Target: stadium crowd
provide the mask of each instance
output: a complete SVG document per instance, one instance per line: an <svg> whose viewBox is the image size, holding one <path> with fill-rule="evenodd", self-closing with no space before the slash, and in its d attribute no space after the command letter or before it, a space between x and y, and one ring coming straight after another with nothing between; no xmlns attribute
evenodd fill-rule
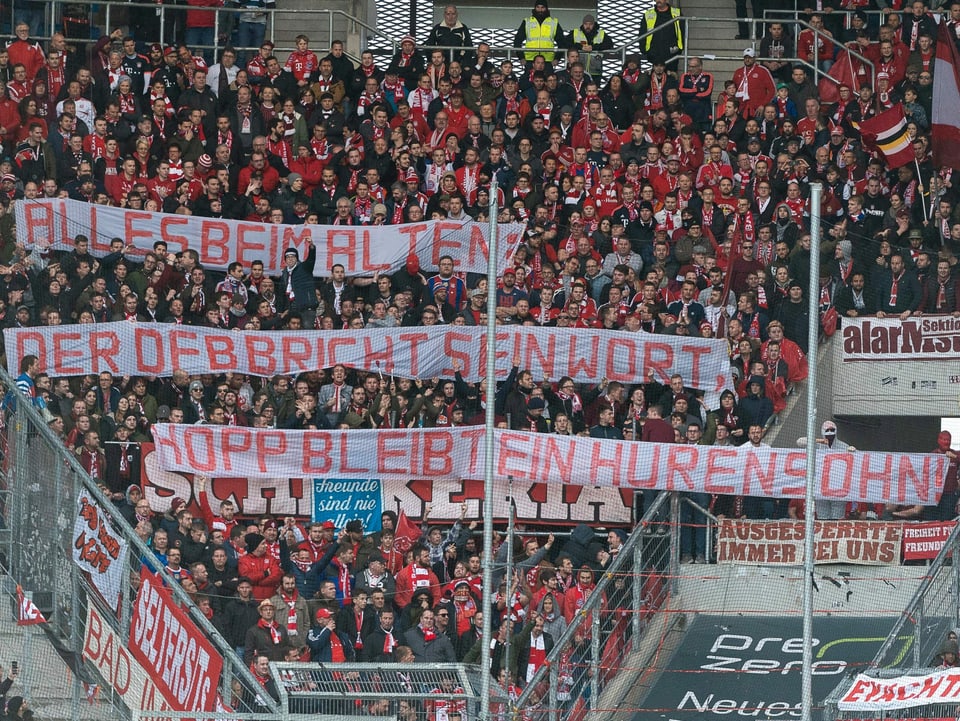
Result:
<svg viewBox="0 0 960 721"><path fill-rule="evenodd" d="M0 56L0 316L5 327L122 321L279 331L486 324L487 293L496 293L497 323L727 339L737 385L713 408L679 376L636 385L535 378L517 360L495 399L499 424L516 430L652 442L760 446L795 383L804 381L809 326L831 335L844 317L959 314L960 211L950 169L932 166L929 128L936 24L920 0L874 29L859 15L831 36L793 38L792 26L773 24L730 80L716 78L696 55L677 68L685 33L676 8L661 0L644 16L647 28L662 27L605 80L602 53L614 43L591 15L568 35L539 0L515 37L522 61L495 61L449 6L425 43L457 48L423 52L409 35L384 69L367 50L356 67L339 40L320 58L304 34L283 64L267 40L248 58L225 46L214 64L186 44L164 46L114 31L82 58L59 33L42 47L23 23ZM449 529L427 526L405 560L392 543L397 519L387 512L382 532L367 536L357 520L342 529L269 517L246 527L226 501L214 513L198 480L202 520L176 502L165 514L154 514L140 492L140 450L154 423L230 424L293 429L435 427L483 422L482 389L460 377L413 381L335 366L291 377L203 376L50 378L31 355L20 361L18 384L197 602L266 683L263 662L280 659L453 661L478 654L480 569L475 537L459 522ZM490 289L483 277L459 273L449 256L428 268L413 254L397 273L351 278L336 264L314 279L315 252L287 251L280 277L267 276L262 263L232 264L225 274L201 266L195 249L173 253L160 241L146 255L116 237L107 256L94 258L82 234L68 253L17 243L13 204L58 197L140 210L288 224L387 225L432 218L486 221L491 179L496 178L501 220L526 224L513 267ZM595 575L623 545L623 533L611 530L600 549L588 528L580 555L526 538L515 551L523 569L512 584L495 579L497 628L514 623L524 649L503 672L506 686L523 684L593 587ZM916 161L893 170L859 141L858 124L900 101L907 114ZM814 42L824 65L848 42L873 59L878 72L824 103L806 65ZM957 465L948 436L938 450L952 455L952 485L939 509L817 507L819 517L954 517ZM765 518L800 517L804 508L758 498L696 498L718 516ZM809 182L823 182L824 237L809 235ZM810 253L821 254L820 317L807 316ZM704 529L694 522L681 541L685 561L704 562ZM207 3L188 2L185 31L213 26ZM960 42L960 3L952 3L946 21ZM826 423L821 442L836 442L836 425Z"/></svg>

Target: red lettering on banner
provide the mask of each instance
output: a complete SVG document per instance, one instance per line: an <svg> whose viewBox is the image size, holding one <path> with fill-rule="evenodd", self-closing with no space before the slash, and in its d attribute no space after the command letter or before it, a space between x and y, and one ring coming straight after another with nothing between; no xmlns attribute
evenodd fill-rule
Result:
<svg viewBox="0 0 960 721"><path fill-rule="evenodd" d="M326 254L329 258L331 267L337 263L342 263L345 267L346 275L357 272L356 251L357 239L355 230L348 228L340 228L328 231Z"/></svg>
<svg viewBox="0 0 960 721"><path fill-rule="evenodd" d="M906 493L907 482L911 482L916 491L918 496L925 500L931 500L929 494L929 490L925 484L921 482L919 477L909 458L901 457L899 468L898 479L899 480L898 489L901 494Z"/></svg>
<svg viewBox="0 0 960 721"><path fill-rule="evenodd" d="M488 253L488 247L484 233L484 229L482 225L477 223L470 223L465 228L469 230L468 249L468 257L471 264L478 261L487 259Z"/></svg>
<svg viewBox="0 0 960 721"><path fill-rule="evenodd" d="M653 371L656 376L665 379L669 379L674 361L673 354L673 350L670 345L653 341L647 341L644 345L644 354L642 367ZM688 381L684 379L685 384Z"/></svg>
<svg viewBox="0 0 960 721"><path fill-rule="evenodd" d="M26 227L18 230L18 234L22 231L26 237L26 245L38 244L42 247L56 243L56 225L57 217L52 208L43 204L25 203L22 204L26 219Z"/></svg>
<svg viewBox="0 0 960 721"><path fill-rule="evenodd" d="M523 336L518 334L514 337L526 339L525 367L538 367L542 369L542 378L556 379L555 364L557 358L557 339L555 335L551 334L546 337L546 349L540 345L540 340L534 333ZM608 379L613 377L608 374Z"/></svg>
<svg viewBox="0 0 960 721"><path fill-rule="evenodd" d="M298 335L282 334L281 354L286 360L288 366L292 372L302 372L314 369L323 365L319 363L315 365L314 349L309 339Z"/></svg>
<svg viewBox="0 0 960 721"><path fill-rule="evenodd" d="M151 327L154 324L141 324L137 323L134 332L134 345L138 368L146 375L163 375L166 368L163 337L159 331ZM150 342L156 361L151 364L147 359L147 349L146 342Z"/></svg>
<svg viewBox="0 0 960 721"><path fill-rule="evenodd" d="M270 336L262 335L244 335L247 360L249 364L251 374L261 376L273 376L276 360L275 345L273 340Z"/></svg>
<svg viewBox="0 0 960 721"><path fill-rule="evenodd" d="M630 339L615 336L608 341L606 352L606 368L604 376L612 380L631 382L633 378L643 374L637 370L637 361L636 344ZM620 372L615 364L618 360L625 360L627 364L624 371ZM622 348L620 355L616 352Z"/></svg>
<svg viewBox="0 0 960 721"><path fill-rule="evenodd" d="M388 335L384 339L384 344L382 348L375 350L373 346L373 339L369 336L362 336L362 343L364 350L364 355L368 364L372 364L381 369L393 367L393 344L392 340Z"/></svg>
<svg viewBox="0 0 960 721"><path fill-rule="evenodd" d="M209 426L195 426L196 433L187 434L184 440L184 450L186 459L199 473L211 473L216 470L220 470L213 435ZM225 460L225 470L230 470L229 463Z"/></svg>
<svg viewBox="0 0 960 721"><path fill-rule="evenodd" d="M785 454L782 472L783 477L794 478L798 479L798 485L794 486L784 485L781 490L782 495L787 496L804 497L806 490L806 456L805 452L796 451Z"/></svg>
<svg viewBox="0 0 960 721"><path fill-rule="evenodd" d="M84 364L80 363L76 365L71 364L72 360L83 361L85 355L78 346L82 339L80 333L66 332L57 332L54 336L54 340L51 359L58 372L63 374L84 373ZM41 347L45 346L41 340Z"/></svg>
<svg viewBox="0 0 960 721"><path fill-rule="evenodd" d="M738 452L735 448L713 447L706 451L707 462L704 474L704 490L708 493L731 495L736 495L740 492L734 484L737 475L742 475L736 467L724 465L724 461L738 459ZM734 482L729 485L722 485L723 477L731 477Z"/></svg>
<svg viewBox="0 0 960 721"><path fill-rule="evenodd" d="M213 373L232 371L238 367L238 360L234 349L233 337L227 336L222 337L206 336L203 339L210 370Z"/></svg>
<svg viewBox="0 0 960 721"><path fill-rule="evenodd" d="M649 466L649 475L645 477L634 476L626 479L627 484L635 488L653 489L658 487L661 450L667 446L659 444L652 444L650 451L651 456L649 464L644 464ZM634 466L632 470L638 470L637 466Z"/></svg>
<svg viewBox="0 0 960 721"><path fill-rule="evenodd" d="M120 351L119 346L119 341L115 333L108 331L92 332L90 339L90 358L94 372L100 372L105 369L116 375L120 375L117 360ZM103 366L96 362L99 359L103 361ZM101 346L101 340L106 342Z"/></svg>
<svg viewBox="0 0 960 721"><path fill-rule="evenodd" d="M124 228L124 238L126 243L136 245L139 238L147 245L151 245L154 239L154 234L153 230L149 225L152 219L152 213L137 211L128 211L123 214ZM141 228L138 224L142 222L147 226Z"/></svg>
<svg viewBox="0 0 960 721"><path fill-rule="evenodd" d="M332 466L331 454L332 446L332 437L327 434L304 434L302 445L303 462L302 467L302 476L324 475L331 472Z"/></svg>
<svg viewBox="0 0 960 721"><path fill-rule="evenodd" d="M427 225L423 223L418 223L399 226L396 228L401 235L407 235L407 254L418 254L418 241L420 233L427 229ZM433 264L436 266L438 259L433 260Z"/></svg>
<svg viewBox="0 0 960 721"><path fill-rule="evenodd" d="M704 380L701 376L700 355L709 356L712 351L709 347L705 347L689 345L685 345L680 347L683 352L690 354L692 367L690 378L684 378L684 384L698 388L704 387L702 384Z"/></svg>
<svg viewBox="0 0 960 721"><path fill-rule="evenodd" d="M365 273L374 273L387 270L391 267L390 263L374 263L370 255L372 244L370 241L370 233L364 230L364 240L362 248L362 268Z"/></svg>
<svg viewBox="0 0 960 721"><path fill-rule="evenodd" d="M413 473L409 463L404 463L409 457L407 450L409 446L409 436L401 431L382 430L377 435L377 453L378 473L394 474ZM399 461L399 465L393 465L394 460Z"/></svg>
<svg viewBox="0 0 960 721"><path fill-rule="evenodd" d="M599 343L587 338L588 343L586 355L582 357L579 351L578 342L581 336L574 331L568 335L570 343L568 361L569 371L568 375L575 377L582 375L591 378L599 377L598 368L598 359Z"/></svg>
<svg viewBox="0 0 960 721"><path fill-rule="evenodd" d="M271 234L268 226L262 224L248 223L241 223L236 227L237 247L235 255L237 261L243 263L245 267L254 259L263 257L265 255L272 260L278 255L275 251L275 245L271 243ZM247 260L248 254L252 257Z"/></svg>
<svg viewBox="0 0 960 721"><path fill-rule="evenodd" d="M170 353L169 357L181 365L183 365L183 359L189 356L200 357L200 352L196 344L198 334L194 331L184 329L183 326L175 326L177 329L170 333Z"/></svg>
<svg viewBox="0 0 960 721"><path fill-rule="evenodd" d="M277 433L256 434L257 444L257 454L259 461L259 468L264 474L267 470L268 466L267 458L271 456L282 457L287 451L287 436L282 432L275 432ZM349 472L345 467L344 472Z"/></svg>
<svg viewBox="0 0 960 721"><path fill-rule="evenodd" d="M695 490L697 480L692 477L691 472L696 472L699 460L700 448L695 446L685 445L675 445L670 447L667 459L668 487L677 490ZM683 489L677 481L677 477L682 480Z"/></svg>
<svg viewBox="0 0 960 721"><path fill-rule="evenodd" d="M820 494L823 498L844 498L850 491L853 473L853 456L849 454L841 454L831 453L826 455L823 461ZM838 472L842 483L840 487L832 488L832 478L834 474L834 465L838 466ZM869 468L869 459L865 463Z"/></svg>
<svg viewBox="0 0 960 721"><path fill-rule="evenodd" d="M227 426L224 430L221 446L224 459L224 472L233 469L230 460L233 453L243 453L249 450L252 446L252 440L250 430L242 427Z"/></svg>
<svg viewBox="0 0 960 721"><path fill-rule="evenodd" d="M474 355L469 348L472 341L472 337L468 334L450 330L444 337L444 356L452 361L460 361L462 377L468 377L472 376ZM461 343L465 345L468 350L459 350L454 347L454 343ZM484 363L485 355L482 354L477 356L477 361L478 365ZM390 366L386 366L387 373L392 373Z"/></svg>
<svg viewBox="0 0 960 721"><path fill-rule="evenodd" d="M504 432L497 447L497 473L501 478L510 476L517 478L532 479L531 469L537 467L531 463L533 454L529 446L534 438L529 434Z"/></svg>
<svg viewBox="0 0 960 721"><path fill-rule="evenodd" d="M459 267L463 263L456 257L461 247L461 243L455 239L461 228L461 224L454 222L438 221L433 226L433 237L431 265L439 265L439 259L444 255L450 255L454 257L454 263L455 267Z"/></svg>
<svg viewBox="0 0 960 721"><path fill-rule="evenodd" d="M201 226L200 241L201 255L207 258L207 264L221 264L232 262L230 243L230 227L225 223L212 219L204 219Z"/></svg>
<svg viewBox="0 0 960 721"><path fill-rule="evenodd" d="M309 253L309 248L313 237L313 233L310 225L300 225L296 226L283 226L283 236L281 244L283 250L292 247L297 249L301 258L305 258Z"/></svg>
<svg viewBox="0 0 960 721"><path fill-rule="evenodd" d="M411 332L402 334L398 337L401 342L409 343L410 347L410 372L413 377L418 377L420 363L418 343L429 340L429 334L421 332Z"/></svg>
<svg viewBox="0 0 960 721"><path fill-rule="evenodd" d="M160 230L161 238L172 248L178 248L185 249L189 247L189 238L180 232L178 226L185 227L191 224L191 220L186 216L171 214L164 214L160 216ZM205 257L205 249L201 245L200 252L202 265L212 265Z"/></svg>
<svg viewBox="0 0 960 721"><path fill-rule="evenodd" d="M566 444L570 447L564 448L559 437L554 435L546 435L544 440L546 441L543 456L543 468L545 477L558 476L562 478L569 478L575 466L576 454L576 448L571 444Z"/></svg>
<svg viewBox="0 0 960 721"><path fill-rule="evenodd" d="M447 433L425 436L423 454L423 474L430 476L451 474L453 467L452 453L454 446L453 436Z"/></svg>
<svg viewBox="0 0 960 721"><path fill-rule="evenodd" d="M326 349L327 356L325 362L322 353L320 354L321 368L323 365L332 366L340 363L337 352L340 347L347 349L345 366L353 367L354 364L351 359L350 350L358 346L358 341L356 336L342 337L333 338L327 342Z"/></svg>
<svg viewBox="0 0 960 721"><path fill-rule="evenodd" d="M743 488L741 493L745 495L770 495L776 479L777 454L773 451L767 458L766 469L761 465L761 461L755 454L747 454L745 461L745 468L743 474ZM754 478L761 489L761 493L753 493Z"/></svg>
<svg viewBox="0 0 960 721"><path fill-rule="evenodd" d="M862 488L868 488L879 481L884 496L888 496L892 488L893 482L893 460L891 456L884 453L881 459L881 467L875 471L871 468L870 458L866 458L861 462L861 466L859 470L859 482Z"/></svg>
<svg viewBox="0 0 960 721"><path fill-rule="evenodd" d="M600 476L604 471L609 472L613 484L616 488L621 485L621 479L620 475L623 467L622 448L622 444L613 444L609 447L613 452L612 457L606 457L602 452L607 448L607 444L597 444L593 446L590 461L590 466L596 475Z"/></svg>

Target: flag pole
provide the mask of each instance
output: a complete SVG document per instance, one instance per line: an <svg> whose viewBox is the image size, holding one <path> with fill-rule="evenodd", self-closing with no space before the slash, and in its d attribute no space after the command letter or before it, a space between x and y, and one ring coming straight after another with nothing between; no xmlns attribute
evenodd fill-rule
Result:
<svg viewBox="0 0 960 721"><path fill-rule="evenodd" d="M923 208L924 218L925 222L929 223L930 217L930 212L927 201L924 197L924 187L923 185L921 171L918 158L914 157L914 161L917 173L917 179L918 191L920 195L920 200Z"/></svg>

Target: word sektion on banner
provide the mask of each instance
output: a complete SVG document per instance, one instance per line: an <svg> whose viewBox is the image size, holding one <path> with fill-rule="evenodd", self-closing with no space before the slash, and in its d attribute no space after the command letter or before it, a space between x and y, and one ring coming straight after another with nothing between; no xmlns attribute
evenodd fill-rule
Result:
<svg viewBox="0 0 960 721"><path fill-rule="evenodd" d="M89 494L81 491L77 500L77 513L74 524L73 539L73 558L78 567L88 574L94 586L111 608L117 609L121 600L121 586L127 566L127 543L114 528L109 516Z"/></svg>
<svg viewBox="0 0 960 721"><path fill-rule="evenodd" d="M803 521L750 521L723 519L718 528L717 562L734 564L753 563L764 565L798 565L804 563L805 539L805 525ZM894 565L899 563L904 524L900 522L858 521L815 521L814 564Z"/></svg>
<svg viewBox="0 0 960 721"><path fill-rule="evenodd" d="M217 691L223 664L222 658L185 612L173 602L170 590L164 587L162 581L144 568L141 573L141 584L134 607L131 623L129 646L132 654L148 673L170 708L178 711L213 710L217 697Z"/></svg>
<svg viewBox="0 0 960 721"><path fill-rule="evenodd" d="M860 673L838 702L838 709L842 711L887 711L939 704L960 704L960 669L949 668L922 675L907 675L890 678L876 678Z"/></svg>
<svg viewBox="0 0 960 721"><path fill-rule="evenodd" d="M931 360L939 361L960 360L960 319L952 316L923 316L902 321L898 319L845 318L842 329L842 359L844 363L881 360L904 361Z"/></svg>
<svg viewBox="0 0 960 721"><path fill-rule="evenodd" d="M89 238L91 255L102 257L110 253L110 239L118 237L144 251L152 250L154 242L163 239L171 253L191 249L199 253L201 266L225 271L231 262L241 262L247 269L254 260L262 260L266 274L277 274L283 269L283 251L293 246L306 258L308 240L312 241L317 251L314 275L326 277L334 264L343 264L347 275L372 275L378 271L389 273L403 268L408 254L416 254L424 266L436 266L443 255L452 256L458 271L486 273L490 227L483 223L455 221L435 221L385 226L350 226L284 225L130 210L65 199L41 199L16 203L15 212L19 241L31 248L35 245L61 250L72 250L75 236L81 234ZM500 224L498 232L498 268L500 272L508 268L524 230L523 224Z"/></svg>
<svg viewBox="0 0 960 721"><path fill-rule="evenodd" d="M411 378L453 377L452 361L459 361L464 379L476 382L485 372L486 337L484 328L440 326L417 328L366 329L362 334L351 331L266 332L119 322L113 323L5 329L4 335L9 365L14 368L25 354L38 355L43 370L53 376L83 375L107 371L115 375L170 376L176 368L192 374L238 372L264 377L301 372L342 364L357 369ZM586 384L602 377L627 383L646 383L649 371L662 383L678 372L687 386L716 393L732 385L726 342L721 339L687 338L657 335L612 333L603 330L520 327L499 330L497 337L497 376L507 376L514 355L537 377L556 379L566 375Z"/></svg>
<svg viewBox="0 0 960 721"><path fill-rule="evenodd" d="M324 431L284 431L235 427L159 424L152 429L162 470L266 478L335 476L409 479L483 478L485 428ZM629 442L500 430L495 432L495 476L518 480L633 489L648 489L768 497L802 498L805 494L806 450L771 448L737 448ZM943 455L872 452L837 453L818 449L815 496L835 500L932 505L939 500L947 470L947 460Z"/></svg>

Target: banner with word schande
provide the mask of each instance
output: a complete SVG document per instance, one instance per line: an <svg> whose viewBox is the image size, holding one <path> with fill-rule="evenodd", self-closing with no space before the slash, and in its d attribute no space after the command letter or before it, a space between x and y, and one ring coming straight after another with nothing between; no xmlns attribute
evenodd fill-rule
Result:
<svg viewBox="0 0 960 721"><path fill-rule="evenodd" d="M81 491L77 500L77 515L74 522L73 541L73 558L78 567L87 574L97 590L112 609L118 610L121 598L121 586L127 566L127 543L114 527L108 516L89 493Z"/></svg>
<svg viewBox="0 0 960 721"><path fill-rule="evenodd" d="M434 268L444 254L453 257L456 271L486 273L489 242L489 224L466 221L439 221L381 226L282 225L131 210L64 199L19 200L14 208L19 240L29 249L35 247L72 251L77 234L89 238L89 252L97 258L110 254L110 239L119 238L145 253L152 250L155 241L165 241L170 253L191 249L198 252L201 266L225 271L231 262L240 262L247 270L254 260L262 261L266 274L278 274L283 268L283 253L288 248L297 248L301 259L307 257L310 241L316 249L315 276L329 276L333 265L342 263L348 276L391 273L403 268L409 253L417 255L423 268ZM523 224L500 224L498 231L498 273L509 267L524 230Z"/></svg>
<svg viewBox="0 0 960 721"><path fill-rule="evenodd" d="M162 580L144 568L141 573L141 584L133 611L129 639L130 651L142 667L147 671L169 708L179 711L214 710L223 661L216 650L184 611L173 602L170 590L164 587Z"/></svg>
<svg viewBox="0 0 960 721"><path fill-rule="evenodd" d="M578 523L626 525L632 523L633 491L608 487L578 486L497 478L494 482L494 518L499 521L514 517L518 523L543 523L555 525L573 525ZM369 500L348 503L346 509L318 507L315 501L317 485L321 479L285 478L264 478L220 476L211 480L207 489L213 508L226 499L232 501L241 515L307 518L337 521L352 513L351 518L363 518L369 514L357 506L369 504ZM434 480L405 477L379 480L382 509L398 512L403 508L411 518L423 517L427 504L431 506L430 519L443 523L456 521L461 515L461 504L467 503L467 518L479 518L482 514L485 493L483 481L458 478ZM158 464L159 457L152 444L142 444L142 480L145 497L155 512L162 513L169 509L171 498L178 497L189 500L195 498L193 474L162 470ZM337 486L333 488L321 485L320 492L350 493L352 498L366 497L367 487ZM370 523L380 524L379 513ZM190 507L199 514L199 507Z"/></svg>
<svg viewBox="0 0 960 721"><path fill-rule="evenodd" d="M718 526L717 562L723 564L798 565L805 563L805 521L755 521L723 519ZM814 564L899 565L904 523L900 522L866 521L815 521Z"/></svg>
<svg viewBox="0 0 960 721"><path fill-rule="evenodd" d="M863 674L858 674L852 684L838 702L838 710L843 711L888 711L940 704L960 704L960 669L948 668L921 675L905 675L892 678L877 678Z"/></svg>
<svg viewBox="0 0 960 721"><path fill-rule="evenodd" d="M120 321L115 323L5 329L4 335L9 365L14 368L25 354L38 355L43 370L53 376L83 375L107 371L115 375L170 376L176 368L192 374L238 372L264 377L328 368L339 363L357 369L409 378L454 377L453 361L458 361L464 378L474 382L485 374L486 335L484 328L440 326L416 328L366 329L362 331L241 331ZM649 371L661 382L667 382L672 374L679 373L687 386L716 393L731 385L728 349L724 340L642 334L614 333L606 330L517 327L497 332L497 367L500 378L507 375L514 355L535 378L571 376L576 382L593 383L601 377L626 383L646 382Z"/></svg>
<svg viewBox="0 0 960 721"><path fill-rule="evenodd" d="M452 478L483 479L485 428L473 426L445 429L314 431L290 431L220 426L159 424L152 428L161 469L217 475L274 478L340 476L344 477L448 479ZM767 497L802 498L805 494L805 449L741 448L629 442L500 430L495 431L495 476L516 481L612 487L632 490L653 489ZM882 452L833 452L817 450L815 496L825 499L932 505L938 502L947 470L947 459L944 455Z"/></svg>
<svg viewBox="0 0 960 721"><path fill-rule="evenodd" d="M960 319L952 316L924 316L906 319L844 318L841 330L841 343L835 345L833 393L834 412L839 415L947 416L956 415L956 400L960 390L960 373L957 362L960 358Z"/></svg>

